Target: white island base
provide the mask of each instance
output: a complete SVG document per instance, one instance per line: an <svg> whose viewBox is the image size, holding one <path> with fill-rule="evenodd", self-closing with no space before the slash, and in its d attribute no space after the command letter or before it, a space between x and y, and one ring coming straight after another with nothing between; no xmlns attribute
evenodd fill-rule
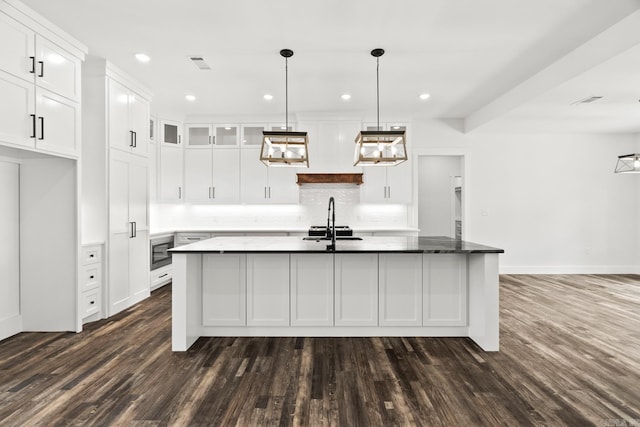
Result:
<svg viewBox="0 0 640 427"><path fill-rule="evenodd" d="M469 337L485 351L499 351L499 314L498 253L332 252L225 253L193 250L173 253L172 351L186 351L199 337L232 336L409 336L432 337Z"/></svg>

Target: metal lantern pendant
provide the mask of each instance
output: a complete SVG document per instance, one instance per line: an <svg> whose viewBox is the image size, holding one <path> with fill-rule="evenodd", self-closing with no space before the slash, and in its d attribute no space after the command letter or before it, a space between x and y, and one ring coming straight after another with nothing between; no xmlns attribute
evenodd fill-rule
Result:
<svg viewBox="0 0 640 427"><path fill-rule="evenodd" d="M628 154L624 155L618 156L618 159L614 173L640 173L640 154Z"/></svg>
<svg viewBox="0 0 640 427"><path fill-rule="evenodd" d="M377 116L377 131L361 131L357 136L355 140L354 165L369 166L394 166L407 160L406 137L404 130L396 131L397 130L385 131L381 130L379 116L379 57L384 54L384 49L375 49L371 51L371 55L376 58Z"/></svg>
<svg viewBox="0 0 640 427"><path fill-rule="evenodd" d="M307 132L290 132L288 124L288 59L293 55L293 51L289 49L282 49L279 54L285 58L285 130L281 131L263 131L263 137L260 156L260 160L267 166L309 167L308 156L308 139Z"/></svg>

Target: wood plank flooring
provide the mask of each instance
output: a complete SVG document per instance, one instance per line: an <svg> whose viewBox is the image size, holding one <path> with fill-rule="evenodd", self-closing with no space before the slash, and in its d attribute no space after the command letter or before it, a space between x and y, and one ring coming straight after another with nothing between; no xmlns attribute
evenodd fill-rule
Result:
<svg viewBox="0 0 640 427"><path fill-rule="evenodd" d="M606 275L501 276L501 352L487 354L466 338L202 338L186 353L170 352L170 285L154 292L151 298L113 318L87 325L82 333L23 333L0 342L0 426L114 425L133 426L260 426L264 425L341 426L506 426L640 426L640 276Z"/></svg>

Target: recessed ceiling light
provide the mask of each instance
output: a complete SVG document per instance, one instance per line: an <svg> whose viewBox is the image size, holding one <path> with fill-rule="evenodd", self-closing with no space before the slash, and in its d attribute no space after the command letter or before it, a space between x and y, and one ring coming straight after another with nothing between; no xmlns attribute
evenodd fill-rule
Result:
<svg viewBox="0 0 640 427"><path fill-rule="evenodd" d="M273 99L273 95L270 94L266 94L262 97L266 100L269 101Z"/></svg>
<svg viewBox="0 0 640 427"><path fill-rule="evenodd" d="M197 98L193 95L186 95L185 98L186 100L191 101L195 101L196 99Z"/></svg>
<svg viewBox="0 0 640 427"><path fill-rule="evenodd" d="M424 94L420 94L419 97L422 100L426 100L430 98L430 94L426 93L422 93Z"/></svg>
<svg viewBox="0 0 640 427"><path fill-rule="evenodd" d="M143 53L137 53L136 55L135 53L135 57L139 62L144 63L148 63L151 59L149 56Z"/></svg>
<svg viewBox="0 0 640 427"><path fill-rule="evenodd" d="M343 94L342 96L341 94L341 99L345 101L349 100L351 99L351 95L349 94Z"/></svg>

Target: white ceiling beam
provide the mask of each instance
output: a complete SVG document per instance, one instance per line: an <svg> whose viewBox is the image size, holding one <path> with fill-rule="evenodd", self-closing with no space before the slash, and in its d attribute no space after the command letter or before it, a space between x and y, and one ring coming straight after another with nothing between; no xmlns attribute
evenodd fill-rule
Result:
<svg viewBox="0 0 640 427"><path fill-rule="evenodd" d="M640 44L640 9L632 13L550 65L495 99L467 116L464 120L464 132L468 133L502 116L512 110L555 87L607 60L612 58L633 47Z"/></svg>

